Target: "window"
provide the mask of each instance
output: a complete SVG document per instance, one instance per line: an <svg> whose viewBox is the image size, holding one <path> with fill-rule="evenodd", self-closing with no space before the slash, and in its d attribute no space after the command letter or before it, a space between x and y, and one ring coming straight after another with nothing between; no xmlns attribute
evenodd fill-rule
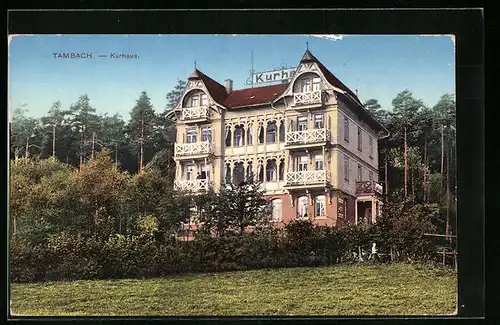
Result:
<svg viewBox="0 0 500 325"><path fill-rule="evenodd" d="M244 144L244 129L243 125L236 125L234 131L234 143L233 141L234 146L243 146Z"/></svg>
<svg viewBox="0 0 500 325"><path fill-rule="evenodd" d="M280 119L279 130L279 142L284 142L285 140L285 126L284 119L282 119L281 121Z"/></svg>
<svg viewBox="0 0 500 325"><path fill-rule="evenodd" d="M347 117L344 117L344 140L347 142L349 142L349 121Z"/></svg>
<svg viewBox="0 0 500 325"><path fill-rule="evenodd" d="M306 131L307 129L307 117L299 117L297 123L297 130L300 131Z"/></svg>
<svg viewBox="0 0 500 325"><path fill-rule="evenodd" d="M323 155L316 155L315 158L315 170L323 170L323 166L324 164L323 159Z"/></svg>
<svg viewBox="0 0 500 325"><path fill-rule="evenodd" d="M357 130L358 142L358 150L362 151L362 131L360 127L358 126Z"/></svg>
<svg viewBox="0 0 500 325"><path fill-rule="evenodd" d="M324 217L325 215L325 202L326 200L324 195L320 195L315 198L315 217Z"/></svg>
<svg viewBox="0 0 500 325"><path fill-rule="evenodd" d="M306 156L301 156L297 158L298 164L298 171L307 171L308 157Z"/></svg>
<svg viewBox="0 0 500 325"><path fill-rule="evenodd" d="M370 135L369 137L369 157L372 158L373 158L373 139Z"/></svg>
<svg viewBox="0 0 500 325"><path fill-rule="evenodd" d="M191 98L191 107L197 107L199 104L199 96L197 95L193 95Z"/></svg>
<svg viewBox="0 0 500 325"><path fill-rule="evenodd" d="M210 179L210 165L207 165L203 164L200 169L201 169L201 179Z"/></svg>
<svg viewBox="0 0 500 325"><path fill-rule="evenodd" d="M253 125L252 123L248 123L247 132L247 145L252 145L253 143Z"/></svg>
<svg viewBox="0 0 500 325"><path fill-rule="evenodd" d="M301 91L304 92L309 92L310 90L310 79L308 78L304 79L303 78L301 85Z"/></svg>
<svg viewBox="0 0 500 325"><path fill-rule="evenodd" d="M284 179L285 160L283 159L280 160L279 169L279 181L283 181Z"/></svg>
<svg viewBox="0 0 500 325"><path fill-rule="evenodd" d="M316 91L320 90L321 80L321 78L317 77L312 79L313 89L311 90Z"/></svg>
<svg viewBox="0 0 500 325"><path fill-rule="evenodd" d="M230 125L226 125L225 130L225 143L226 147L230 147L231 145L231 127Z"/></svg>
<svg viewBox="0 0 500 325"><path fill-rule="evenodd" d="M186 139L187 141L187 143L196 143L197 141L197 133L196 129L188 129L186 133L187 133Z"/></svg>
<svg viewBox="0 0 500 325"><path fill-rule="evenodd" d="M282 200L280 199L276 199L272 200L272 221L275 222L280 222L282 219Z"/></svg>
<svg viewBox="0 0 500 325"><path fill-rule="evenodd" d="M186 166L186 179L189 180L193 180L195 179L194 170L195 165L190 165Z"/></svg>
<svg viewBox="0 0 500 325"><path fill-rule="evenodd" d="M263 164L261 159L258 161L257 172L258 182L263 182L264 178Z"/></svg>
<svg viewBox="0 0 500 325"><path fill-rule="evenodd" d="M258 141L259 145L260 144L264 143L264 136L263 121L259 121L257 133Z"/></svg>
<svg viewBox="0 0 500 325"><path fill-rule="evenodd" d="M226 169L225 182L226 184L230 184L231 182L231 169L230 164L226 164Z"/></svg>
<svg viewBox="0 0 500 325"><path fill-rule="evenodd" d="M320 129L324 128L324 116L321 114L316 114L314 117L314 128L316 129Z"/></svg>
<svg viewBox="0 0 500 325"><path fill-rule="evenodd" d="M245 172L243 164L243 162L237 162L234 164L233 177L233 182L236 186L237 185L241 184L244 180Z"/></svg>
<svg viewBox="0 0 500 325"><path fill-rule="evenodd" d="M277 126L275 121L271 121L267 123L266 139L266 143L274 143L276 142L277 130Z"/></svg>
<svg viewBox="0 0 500 325"><path fill-rule="evenodd" d="M362 166L360 165L358 165L358 173L357 177L358 176L357 178L360 183L362 180Z"/></svg>
<svg viewBox="0 0 500 325"><path fill-rule="evenodd" d="M204 106L208 104L207 94L206 96L206 94L202 94L201 97L201 105Z"/></svg>
<svg viewBox="0 0 500 325"><path fill-rule="evenodd" d="M206 141L211 142L212 140L212 136L211 129L208 127L203 127L202 130L202 141Z"/></svg>
<svg viewBox="0 0 500 325"><path fill-rule="evenodd" d="M271 182L272 182L276 181L277 171L276 160L274 159L269 159L268 161L267 159L266 170L266 181Z"/></svg>
<svg viewBox="0 0 500 325"><path fill-rule="evenodd" d="M346 156L344 156L344 177L346 181L349 181L349 158Z"/></svg>
<svg viewBox="0 0 500 325"><path fill-rule="evenodd" d="M248 162L247 168L246 175L247 182L253 182L253 175L252 162Z"/></svg>
<svg viewBox="0 0 500 325"><path fill-rule="evenodd" d="M372 181L373 181L373 172L371 171L369 171L369 180Z"/></svg>
<svg viewBox="0 0 500 325"><path fill-rule="evenodd" d="M297 212L298 218L306 218L307 216L308 204L308 200L307 196L302 196L297 199Z"/></svg>

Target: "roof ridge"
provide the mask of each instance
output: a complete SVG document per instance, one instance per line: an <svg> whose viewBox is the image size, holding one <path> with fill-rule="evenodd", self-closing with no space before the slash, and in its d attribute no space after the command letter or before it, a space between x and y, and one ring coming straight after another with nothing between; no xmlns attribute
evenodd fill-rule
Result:
<svg viewBox="0 0 500 325"><path fill-rule="evenodd" d="M237 91L241 91L255 89L267 88L280 86L284 85L288 85L291 83L285 83L287 84L281 83L277 84L276 84L264 86L255 87L247 88L235 89L231 92Z"/></svg>

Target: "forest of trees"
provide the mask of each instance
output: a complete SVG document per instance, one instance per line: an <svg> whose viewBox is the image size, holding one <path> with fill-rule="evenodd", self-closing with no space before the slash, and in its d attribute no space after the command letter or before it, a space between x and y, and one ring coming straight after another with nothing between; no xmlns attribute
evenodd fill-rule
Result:
<svg viewBox="0 0 500 325"><path fill-rule="evenodd" d="M166 114L179 99L185 87L185 82L179 79L174 89L166 95L167 105L163 112L156 113L146 92L142 92L130 112L130 119L126 122L118 115L98 114L96 108L91 105L89 96L83 94L67 109L62 108L60 102L55 102L46 115L40 118L28 117L24 108L15 109L10 127L11 183L17 180L12 168L27 158L31 160L42 160L51 157L71 168L83 171L85 166L103 149L107 149L109 158L117 168L117 172L133 175L142 173L145 168L154 169L164 180L164 184L171 187L174 177L173 144L175 140L175 125L166 118ZM391 108L384 109L375 98L365 101L365 108L388 128L390 136L379 141L380 182L384 185L387 198L393 202L409 200L415 203L438 203L447 222L442 232L454 233L456 190L456 120L454 95L445 93L433 107L427 107L408 90L403 90L393 99Z"/></svg>
<svg viewBox="0 0 500 325"><path fill-rule="evenodd" d="M163 112L156 113L146 92L143 91L130 111L130 117L127 122L119 115L98 114L96 108L91 105L91 101L88 95L82 95L67 109L62 108L60 101L54 102L44 117L36 118L27 116L27 109L23 107L14 109L10 129L10 159L15 161L20 158L31 157L47 158L51 156L76 168L80 168L98 152L105 148L113 152L113 159L124 172L136 173L148 163L161 165L171 163L167 157L171 157L175 135L175 126L166 118L166 114L179 99L185 87L186 82L179 79L174 89L166 95L167 105Z"/></svg>
<svg viewBox="0 0 500 325"><path fill-rule="evenodd" d="M223 246L229 253L245 237L244 245L252 254L240 254L237 258L253 263L265 253L271 266L310 265L310 250L297 255L297 247L306 247L313 242L318 244L315 258L327 264L340 259L331 256L338 254L348 257L357 246L367 249L375 239L384 249L397 252L401 258L434 258L436 247L425 233L456 234L456 120L454 95L444 94L433 107L427 107L408 90L404 90L393 99L391 108L385 109L373 98L365 102L365 108L388 128L390 136L379 141L380 180L386 192L383 214L374 227L366 228L362 225L352 228L311 230L312 224L290 223L283 232L293 242L281 242L282 231L246 237L244 229L251 227L259 231L269 221L270 207L259 185L250 183L225 188L220 192L193 197L173 190L174 173L173 146L175 139L175 126L165 115L179 99L186 83L178 80L177 86L166 97L168 104L163 112L156 113L146 92L142 92L130 111L130 118L127 122L117 115L98 114L86 94L65 110L59 102L54 103L46 115L40 118L28 117L24 108L15 109L10 127L10 231L13 235L11 243L12 277L19 280L48 279L51 271L55 279L65 278L69 268L75 272L71 278L106 277L103 266L112 263L116 277L122 274L115 259L137 264L137 256L158 255L158 267L174 267L173 271L205 270L206 259L219 255ZM198 211L196 218L204 223L196 235L198 248L171 243L172 237L177 238L182 234L182 224L191 221L192 211ZM217 269L233 270L237 264L229 263L233 255L229 255L213 265ZM222 247L215 245L208 233L223 241ZM325 239L333 249L326 254L322 243ZM137 266L134 276L141 274L141 267ZM114 256L111 260L101 261L105 256ZM144 265L157 261L145 259ZM90 259L96 269L88 268ZM69 253L73 259L66 264ZM159 274L157 269L147 274Z"/></svg>

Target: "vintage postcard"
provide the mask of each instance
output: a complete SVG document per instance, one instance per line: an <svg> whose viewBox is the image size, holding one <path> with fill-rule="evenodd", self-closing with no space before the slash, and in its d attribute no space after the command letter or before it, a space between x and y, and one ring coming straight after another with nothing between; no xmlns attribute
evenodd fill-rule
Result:
<svg viewBox="0 0 500 325"><path fill-rule="evenodd" d="M354 316L455 315L457 311L457 193L455 67L455 36L447 35L49 35L9 35L8 87L10 174L9 214L11 301L11 315L30 316Z"/></svg>

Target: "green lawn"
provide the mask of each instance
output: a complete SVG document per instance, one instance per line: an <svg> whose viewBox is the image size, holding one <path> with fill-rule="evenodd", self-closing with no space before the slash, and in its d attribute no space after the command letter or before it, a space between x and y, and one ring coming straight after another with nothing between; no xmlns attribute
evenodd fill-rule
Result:
<svg viewBox="0 0 500 325"><path fill-rule="evenodd" d="M312 268L298 268L174 276L142 280L114 280L58 282L31 284L11 284L12 313L24 315L42 316L92 316L159 316L200 315L212 316L225 315L279 315L283 316L312 315L405 315L454 314L457 292L457 277L452 271L426 266L402 264L372 266L360 265L348 265Z"/></svg>

